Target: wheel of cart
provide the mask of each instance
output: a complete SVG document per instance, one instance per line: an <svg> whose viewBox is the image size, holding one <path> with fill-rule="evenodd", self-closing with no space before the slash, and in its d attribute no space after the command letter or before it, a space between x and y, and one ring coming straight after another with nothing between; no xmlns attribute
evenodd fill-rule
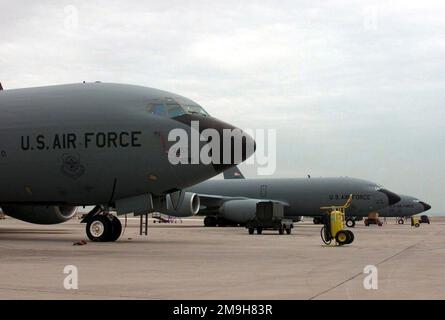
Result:
<svg viewBox="0 0 445 320"><path fill-rule="evenodd" d="M257 227L257 234L261 235L263 230L263 228L261 227Z"/></svg>
<svg viewBox="0 0 445 320"><path fill-rule="evenodd" d="M248 231L250 235L253 235L255 231L255 229L253 228L249 228Z"/></svg>
<svg viewBox="0 0 445 320"><path fill-rule="evenodd" d="M291 234L292 230L291 228L286 228L286 232L289 236Z"/></svg>

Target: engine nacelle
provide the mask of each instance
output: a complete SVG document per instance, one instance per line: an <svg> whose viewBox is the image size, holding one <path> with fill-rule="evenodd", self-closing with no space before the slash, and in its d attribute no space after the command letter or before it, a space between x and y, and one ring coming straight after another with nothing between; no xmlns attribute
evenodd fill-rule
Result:
<svg viewBox="0 0 445 320"><path fill-rule="evenodd" d="M165 213L172 216L179 217L187 217L196 215L199 211L200 207L200 199L198 195L194 193L188 192L178 192L180 193L166 195L166 201L167 209Z"/></svg>
<svg viewBox="0 0 445 320"><path fill-rule="evenodd" d="M221 216L231 221L238 223L245 223L255 218L256 214L257 203L262 201L254 199L242 199L238 200L231 200L224 203L221 207L219 211Z"/></svg>
<svg viewBox="0 0 445 320"><path fill-rule="evenodd" d="M77 207L71 206L45 206L23 205L2 205L1 208L5 214L16 219L31 223L44 225L59 224L67 221L74 217L77 211Z"/></svg>

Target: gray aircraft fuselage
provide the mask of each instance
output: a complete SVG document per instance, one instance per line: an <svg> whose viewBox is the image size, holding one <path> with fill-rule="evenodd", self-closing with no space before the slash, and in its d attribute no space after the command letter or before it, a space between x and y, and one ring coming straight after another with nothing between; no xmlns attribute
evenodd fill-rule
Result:
<svg viewBox="0 0 445 320"><path fill-rule="evenodd" d="M401 201L393 205L379 210L378 212L380 217L409 217L429 210L431 207L430 205L422 201L421 201L414 197L405 195L400 195Z"/></svg>
<svg viewBox="0 0 445 320"><path fill-rule="evenodd" d="M297 178L279 179L244 179L222 180L209 180L188 189L199 194L233 197L243 197L255 199L263 199L281 201L289 204L285 208L285 217L297 219L301 216L321 216L324 212L319 208L323 206L344 205L350 194L354 194L351 206L345 213L350 216L364 216L371 212L375 212L400 200L398 196L369 181L352 178L319 178L301 179ZM205 209L199 214L206 214Z"/></svg>
<svg viewBox="0 0 445 320"><path fill-rule="evenodd" d="M187 187L210 178L227 169L228 165L172 165L168 159L168 149L175 142L168 142L169 130L181 128L190 133L190 120L198 120L203 125L199 128L233 129L234 127L207 115L183 112L174 116L154 114L148 110L155 104L161 104L167 108L186 105L198 108L196 103L184 97L164 91L140 86L98 83L87 83L0 91L0 204L24 204L89 205L110 203L114 200L149 193L160 195Z"/></svg>

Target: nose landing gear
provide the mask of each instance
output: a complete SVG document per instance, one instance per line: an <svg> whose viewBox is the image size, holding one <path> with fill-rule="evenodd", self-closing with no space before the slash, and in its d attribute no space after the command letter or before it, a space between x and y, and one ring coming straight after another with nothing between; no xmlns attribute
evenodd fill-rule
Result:
<svg viewBox="0 0 445 320"><path fill-rule="evenodd" d="M354 228L356 224L355 219L353 218L348 218L346 221L346 226L350 228Z"/></svg>

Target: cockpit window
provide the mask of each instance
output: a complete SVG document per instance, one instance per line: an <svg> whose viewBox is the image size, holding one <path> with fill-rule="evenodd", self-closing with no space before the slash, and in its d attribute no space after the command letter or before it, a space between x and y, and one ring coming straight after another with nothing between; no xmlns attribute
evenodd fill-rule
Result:
<svg viewBox="0 0 445 320"><path fill-rule="evenodd" d="M157 104L153 105L150 111L154 114L157 115L162 116L166 116L166 113L165 108L163 104Z"/></svg>
<svg viewBox="0 0 445 320"><path fill-rule="evenodd" d="M179 104L167 104L167 110L169 117L173 118L179 116L180 116L186 113L183 109Z"/></svg>
<svg viewBox="0 0 445 320"><path fill-rule="evenodd" d="M198 114L206 116L210 116L209 115L201 106L195 105L184 105L185 109L186 109L187 113Z"/></svg>
<svg viewBox="0 0 445 320"><path fill-rule="evenodd" d="M194 104L189 103L185 104L178 103L178 102L171 98L166 98L163 100L156 100L151 103L149 103L148 107L148 111L153 114L160 116L174 118L186 114L197 114L203 116L210 116L201 106Z"/></svg>

